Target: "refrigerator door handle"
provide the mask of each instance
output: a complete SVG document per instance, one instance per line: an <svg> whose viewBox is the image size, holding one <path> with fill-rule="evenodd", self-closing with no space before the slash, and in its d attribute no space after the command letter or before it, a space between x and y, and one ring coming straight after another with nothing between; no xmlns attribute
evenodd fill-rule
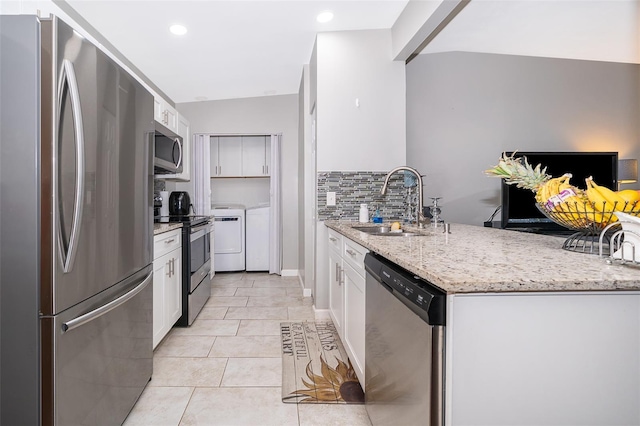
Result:
<svg viewBox="0 0 640 426"><path fill-rule="evenodd" d="M63 273L67 273L72 270L77 251L84 201L84 168L85 170L83 120L82 116L78 84L72 62L64 58L58 91L58 99L63 99L62 95L65 85L68 85L68 94L69 92L74 125L76 144L76 184L74 200L74 210L68 247L66 253L62 252ZM58 223L58 234L61 239L61 223ZM58 113L58 128L61 124L62 118ZM63 221L61 212L58 216L58 222ZM60 250L64 251L64 244L59 244ZM58 111L62 110L60 105Z"/></svg>
<svg viewBox="0 0 640 426"><path fill-rule="evenodd" d="M144 289L152 280L153 272L150 272L138 286L116 299L94 310L73 319L62 324L61 328L63 333L70 331L87 323L101 316L122 305L134 297Z"/></svg>

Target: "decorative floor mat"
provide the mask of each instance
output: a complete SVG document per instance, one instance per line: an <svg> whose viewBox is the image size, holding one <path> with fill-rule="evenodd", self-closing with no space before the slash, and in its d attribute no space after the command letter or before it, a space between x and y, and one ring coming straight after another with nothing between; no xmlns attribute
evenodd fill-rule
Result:
<svg viewBox="0 0 640 426"><path fill-rule="evenodd" d="M364 403L364 393L334 326L332 322L308 322L284 322L280 324L281 332L283 368L282 401L286 403L341 403L360 404Z"/></svg>

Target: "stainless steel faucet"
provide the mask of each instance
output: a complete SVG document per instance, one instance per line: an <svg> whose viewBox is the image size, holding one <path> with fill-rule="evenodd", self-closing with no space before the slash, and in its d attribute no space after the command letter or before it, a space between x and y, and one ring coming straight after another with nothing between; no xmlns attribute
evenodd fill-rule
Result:
<svg viewBox="0 0 640 426"><path fill-rule="evenodd" d="M407 171L413 173L416 177L418 189L418 202L416 208L417 212L416 217L416 223L419 228L423 227L426 220L423 213L423 184L422 177L419 172L415 169L408 166L400 166L393 169L386 175L381 192L382 195L385 195L387 190L389 180L392 174L399 171Z"/></svg>

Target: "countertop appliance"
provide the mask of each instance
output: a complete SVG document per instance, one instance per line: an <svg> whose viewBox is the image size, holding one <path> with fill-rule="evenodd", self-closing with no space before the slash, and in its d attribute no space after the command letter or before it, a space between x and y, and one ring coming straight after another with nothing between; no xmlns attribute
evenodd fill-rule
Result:
<svg viewBox="0 0 640 426"><path fill-rule="evenodd" d="M245 235L246 230L245 225L245 210L244 206L235 204L217 205L213 207L212 214L215 218L214 237L214 263L216 272L227 271L240 271L245 270Z"/></svg>
<svg viewBox="0 0 640 426"><path fill-rule="evenodd" d="M178 222L182 223L182 307L182 314L176 323L177 326L190 326L202 309L210 296L211 290L211 248L210 237L211 227L211 216L189 216L179 215L177 216L161 217L156 219L157 222Z"/></svg>
<svg viewBox="0 0 640 426"><path fill-rule="evenodd" d="M259 206L247 208L246 213L246 271L269 271L269 234L270 206Z"/></svg>
<svg viewBox="0 0 640 426"><path fill-rule="evenodd" d="M190 211L191 203L189 194L185 191L173 191L169 196L169 215L174 216L185 216L189 215Z"/></svg>
<svg viewBox="0 0 640 426"><path fill-rule="evenodd" d="M365 347L367 359L365 369L365 407L373 425L415 425L444 426L444 336L446 300L445 293L427 282L376 254L368 253L365 257L366 282Z"/></svg>
<svg viewBox="0 0 640 426"><path fill-rule="evenodd" d="M54 424L59 425L122 424L152 375L152 208L153 174L151 146L154 132L153 97L139 82L77 32L56 17L45 19L27 15L0 15L0 110L0 179L3 185L0 194L0 250L1 267L0 345L0 424Z"/></svg>
<svg viewBox="0 0 640 426"><path fill-rule="evenodd" d="M156 175L181 173L183 169L183 139L162 125L156 122L155 124L154 143L154 172Z"/></svg>

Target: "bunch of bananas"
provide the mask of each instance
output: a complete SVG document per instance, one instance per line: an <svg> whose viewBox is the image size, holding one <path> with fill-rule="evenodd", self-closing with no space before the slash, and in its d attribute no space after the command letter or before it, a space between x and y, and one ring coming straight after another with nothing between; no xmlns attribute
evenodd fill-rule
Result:
<svg viewBox="0 0 640 426"><path fill-rule="evenodd" d="M572 175L568 173L562 176L545 181L536 192L536 201L542 205L551 215L569 224L579 228L587 225L590 221L599 223L603 221L602 215L596 211L588 200L586 193L582 190L570 184Z"/></svg>
<svg viewBox="0 0 640 426"><path fill-rule="evenodd" d="M640 213L640 192L633 190L624 190L615 192L608 188L598 185L594 182L592 177L589 177L585 180L587 188L585 192L589 200L595 209L603 213L610 213L616 211L635 213ZM612 221L616 221L615 216L612 216Z"/></svg>
<svg viewBox="0 0 640 426"><path fill-rule="evenodd" d="M516 157L515 151L510 157L503 153L498 165L484 171L487 175L501 178L508 184L533 191L539 208L550 217L568 227L581 228L591 227L595 223L597 228L602 228L608 224L618 220L613 211L627 212L640 216L640 191L630 190L614 191L596 184L591 177L586 179L586 191L576 187L569 183L572 175L568 173L555 178L546 173L546 169L539 164L534 167L528 163L526 157Z"/></svg>

